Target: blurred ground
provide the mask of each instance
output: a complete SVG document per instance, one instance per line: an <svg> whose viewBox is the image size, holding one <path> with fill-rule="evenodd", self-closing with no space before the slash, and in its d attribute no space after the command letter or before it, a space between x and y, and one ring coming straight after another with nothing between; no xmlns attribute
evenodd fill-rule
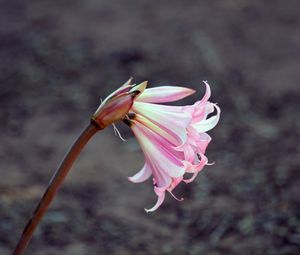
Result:
<svg viewBox="0 0 300 255"><path fill-rule="evenodd" d="M127 144L114 137L112 129L107 129L92 141L81 156L35 235L26 254L38 255L131 254L204 254L208 255L229 254L300 254L300 229L299 128L300 36L300 17L299 0L247 1L243 0L179 1L104 1L99 0L23 1L2 1L0 11L0 172L0 254L10 254L22 230L60 160L99 104L100 97L104 97L132 75L139 81L146 79L153 85L181 85L198 88L199 94L183 102L189 103L201 96L204 90L201 80L208 80L213 88L212 102L218 102L222 109L222 118L219 126L212 131L213 140L207 152L210 161L216 161L215 165L206 168L190 186L182 185L175 191L186 200L180 203L169 197L161 208L153 214L146 214L142 208L152 206L156 199L151 183L135 185L127 181L127 177L137 172L143 163L142 154L127 128L121 124L120 130L128 139Z"/></svg>

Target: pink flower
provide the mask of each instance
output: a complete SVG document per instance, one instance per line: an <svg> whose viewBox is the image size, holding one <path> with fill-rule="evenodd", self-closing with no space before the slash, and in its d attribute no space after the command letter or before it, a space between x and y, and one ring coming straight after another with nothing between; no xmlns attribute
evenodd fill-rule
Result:
<svg viewBox="0 0 300 255"><path fill-rule="evenodd" d="M146 181L152 174L153 178L154 190L158 198L156 204L150 209L144 209L148 212L155 211L163 202L167 191L178 200L172 193L173 189L182 181L186 183L192 182L198 174L208 162L205 152L211 138L206 132L216 126L219 120L220 114L220 108L215 104L208 101L211 93L208 83L204 82L206 86L206 92L203 98L192 105L184 106L172 106L157 104L162 103L175 101L193 94L195 91L189 88L165 86L147 89L137 95L129 111L124 120L131 128L142 148L145 159L145 164L141 170L136 174L128 179L135 183ZM192 176L186 180L185 174L189 172ZM214 112L217 112L212 116L208 115Z"/></svg>

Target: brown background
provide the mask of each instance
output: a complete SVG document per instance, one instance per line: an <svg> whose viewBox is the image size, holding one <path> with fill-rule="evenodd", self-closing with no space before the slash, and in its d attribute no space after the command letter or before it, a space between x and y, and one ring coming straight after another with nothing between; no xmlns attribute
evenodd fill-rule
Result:
<svg viewBox="0 0 300 255"><path fill-rule="evenodd" d="M218 102L222 110L222 117L218 126L211 132L213 139L207 153L210 161L216 161L215 165L205 169L192 184L179 186L175 194L185 197L185 201L180 203L168 196L162 207L154 214L146 214L142 208L152 206L156 199L151 183L136 185L127 181L127 177L138 171L143 163L143 157L138 145L125 125L120 125L121 132L127 139L127 144L120 141L109 128L95 137L82 154L37 231L26 253L34 255L137 254L204 254L208 255L229 254L299 254L300 238L299 120L300 44L300 14L299 1L266 0L148 1L61 0L57 1L1 1L0 14L0 226L0 254L10 254L24 226L63 155L85 125L103 97L116 88L132 75L137 82L149 80L150 86L167 85L178 85L197 88L198 94L180 103L191 103L202 96L204 90L201 80L209 80L213 91L212 102Z"/></svg>

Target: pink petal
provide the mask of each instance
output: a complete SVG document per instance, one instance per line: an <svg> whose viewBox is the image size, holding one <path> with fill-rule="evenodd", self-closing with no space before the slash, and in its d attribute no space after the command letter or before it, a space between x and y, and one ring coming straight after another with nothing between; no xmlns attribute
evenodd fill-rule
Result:
<svg viewBox="0 0 300 255"><path fill-rule="evenodd" d="M187 138L186 128L191 122L192 118L189 114L182 111L177 107L173 107L174 111L169 110L173 108L170 106L167 108L161 107L161 105L150 104L148 103L134 102L132 109L136 112L153 122L161 128L166 131L173 136L179 141L177 142L181 144L185 142Z"/></svg>
<svg viewBox="0 0 300 255"><path fill-rule="evenodd" d="M207 116L214 111L214 104L209 102L201 103L201 101L197 101L194 105L184 107L184 111L188 111L191 112L192 110L192 123L195 123L203 120L206 119Z"/></svg>
<svg viewBox="0 0 300 255"><path fill-rule="evenodd" d="M209 143L210 143L211 139L211 137L206 133L200 133L199 135L199 139L197 141L197 148L200 152L204 154Z"/></svg>
<svg viewBox="0 0 300 255"><path fill-rule="evenodd" d="M208 85L207 81L203 81L206 86L206 91L202 99L201 98L201 103L207 102L211 95L211 92L209 84Z"/></svg>
<svg viewBox="0 0 300 255"><path fill-rule="evenodd" d="M157 187L154 187L154 190L158 197L158 199L156 203L153 207L149 209L145 209L145 210L147 213L152 212L156 210L160 207L163 202L165 198L165 189L161 189Z"/></svg>
<svg viewBox="0 0 300 255"><path fill-rule="evenodd" d="M195 91L195 90L189 88L173 86L162 86L154 88L146 89L143 94L140 95L137 100L138 101L150 103L158 103L171 102L179 100L191 95L196 92Z"/></svg>
<svg viewBox="0 0 300 255"><path fill-rule="evenodd" d="M189 168L187 172L192 173L193 173L193 176L192 177L188 179L187 179L182 180L186 183L189 183L193 181L201 170L203 169L207 162L208 161L206 156L205 155L200 153L201 158L200 161L191 168Z"/></svg>
<svg viewBox="0 0 300 255"><path fill-rule="evenodd" d="M205 132L210 130L216 126L219 120L220 116L220 112L221 112L220 108L216 105L213 106L217 109L217 113L216 115L204 120L198 122L192 125L199 133Z"/></svg>
<svg viewBox="0 0 300 255"><path fill-rule="evenodd" d="M150 120L139 114L136 114L135 120L142 124L142 125L146 126L154 132L163 137L167 140L174 145L177 143L176 139L171 135L159 126L153 122L150 121Z"/></svg>
<svg viewBox="0 0 300 255"><path fill-rule="evenodd" d="M171 183L172 181L172 179L166 172L159 168L160 167L152 164L151 164L149 160L145 160L149 163L147 164L153 165L151 166L153 177L153 184L157 185L157 187L166 189Z"/></svg>
<svg viewBox="0 0 300 255"><path fill-rule="evenodd" d="M172 146L167 140L155 133L147 127L136 121L133 122L132 129L141 146L145 156L146 162L151 168L154 178L158 187L163 188L167 188L171 183L171 178L174 177L174 178L183 176L185 171L185 167L181 161L181 159L177 158L176 154L174 150L172 150Z"/></svg>
<svg viewBox="0 0 300 255"><path fill-rule="evenodd" d="M186 161L193 162L195 157L195 153L193 149L189 143L187 143L181 146L175 147L174 149L178 151L182 151L184 154L184 158Z"/></svg>
<svg viewBox="0 0 300 255"><path fill-rule="evenodd" d="M145 164L143 168L137 173L133 176L132 177L128 177L129 180L134 183L138 183L143 182L148 179L151 175L152 173L151 169L148 164Z"/></svg>

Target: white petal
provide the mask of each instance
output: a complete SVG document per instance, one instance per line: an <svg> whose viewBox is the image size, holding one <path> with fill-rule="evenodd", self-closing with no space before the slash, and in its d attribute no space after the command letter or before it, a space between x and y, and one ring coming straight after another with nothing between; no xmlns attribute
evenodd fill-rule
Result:
<svg viewBox="0 0 300 255"><path fill-rule="evenodd" d="M220 112L221 112L220 108L216 105L213 106L217 109L217 113L216 115L209 118L201 121L197 123L194 123L193 126L199 133L201 132L205 132L210 130L216 126L219 120L220 116Z"/></svg>
<svg viewBox="0 0 300 255"><path fill-rule="evenodd" d="M132 177L128 177L128 178L131 182L138 183L143 182L148 179L151 175L152 173L151 169L148 164L145 164L143 168L137 173L133 176Z"/></svg>

